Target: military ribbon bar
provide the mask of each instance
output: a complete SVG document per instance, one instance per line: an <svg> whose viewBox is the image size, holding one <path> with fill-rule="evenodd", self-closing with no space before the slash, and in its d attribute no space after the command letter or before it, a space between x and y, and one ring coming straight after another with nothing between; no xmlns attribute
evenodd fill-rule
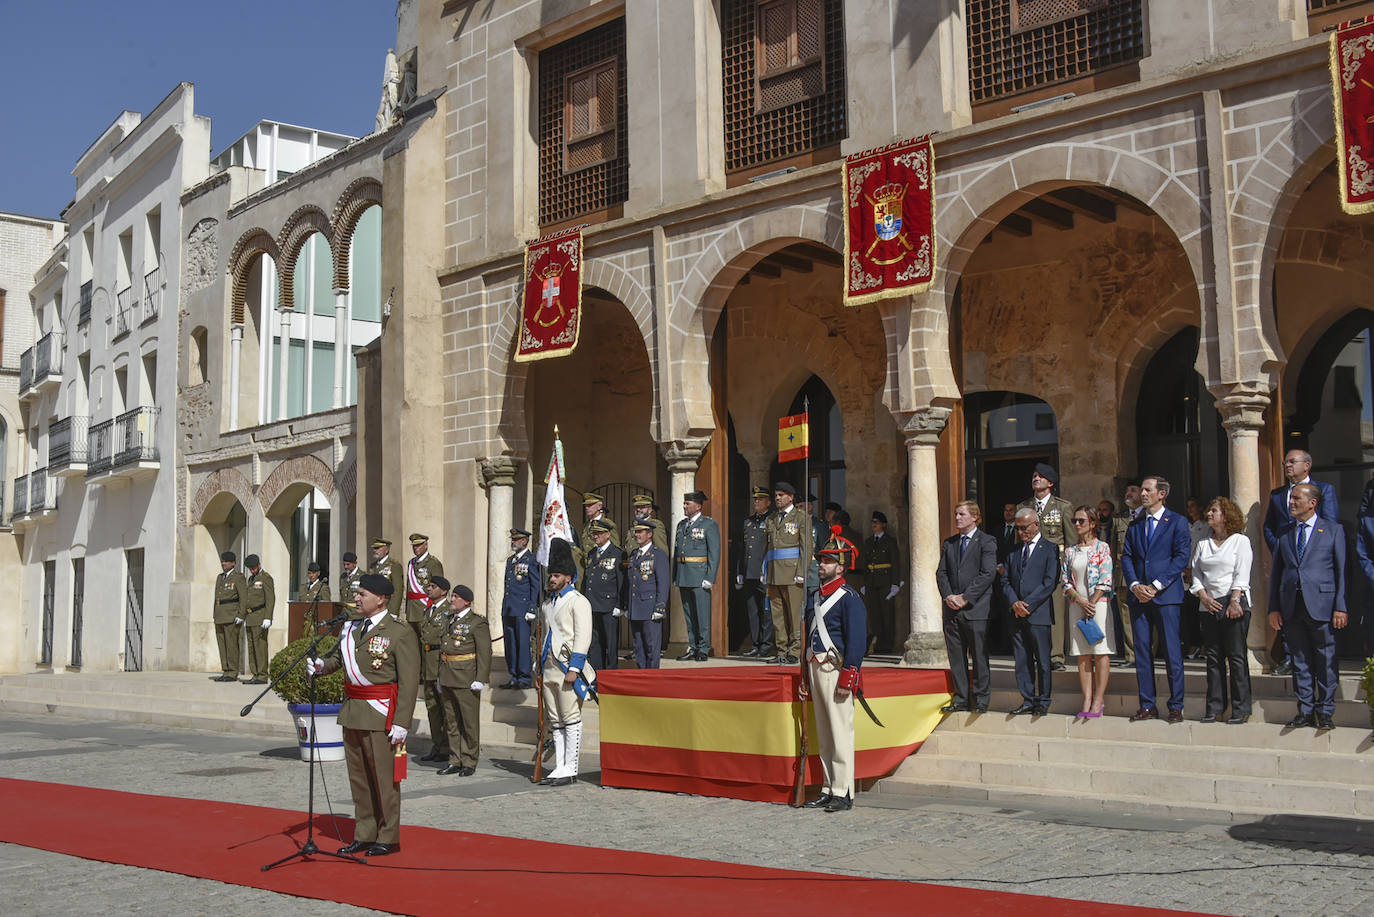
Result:
<svg viewBox="0 0 1374 917"><path fill-rule="evenodd" d="M514 358L517 363L568 355L573 352L578 342L580 329L582 244L582 226L543 237L527 244L525 251L523 289L520 314L519 340Z"/></svg>
<svg viewBox="0 0 1374 917"><path fill-rule="evenodd" d="M844 301L847 306L925 291L934 280L935 262L934 150L928 135L846 157L842 172L842 190L845 212L845 274Z"/></svg>
<svg viewBox="0 0 1374 917"><path fill-rule="evenodd" d="M809 454L809 412L780 418L779 429L778 462L787 462L806 458Z"/></svg>
<svg viewBox="0 0 1374 917"><path fill-rule="evenodd" d="M1330 66L1333 89L1335 129L1341 203L1344 212L1353 215L1374 212L1374 16L1344 23L1330 37Z"/></svg>

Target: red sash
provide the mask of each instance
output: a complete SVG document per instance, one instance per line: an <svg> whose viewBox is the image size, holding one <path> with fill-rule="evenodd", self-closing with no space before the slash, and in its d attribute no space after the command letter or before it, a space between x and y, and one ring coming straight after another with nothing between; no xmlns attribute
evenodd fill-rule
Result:
<svg viewBox="0 0 1374 917"><path fill-rule="evenodd" d="M415 592L407 591L406 596L407 600L426 600L428 597L426 593L420 592Z"/></svg>
<svg viewBox="0 0 1374 917"><path fill-rule="evenodd" d="M374 700L387 702L387 715L385 727L388 733L393 725L398 695L398 688L396 683L365 685L356 685L347 681L344 686L346 697L367 701Z"/></svg>

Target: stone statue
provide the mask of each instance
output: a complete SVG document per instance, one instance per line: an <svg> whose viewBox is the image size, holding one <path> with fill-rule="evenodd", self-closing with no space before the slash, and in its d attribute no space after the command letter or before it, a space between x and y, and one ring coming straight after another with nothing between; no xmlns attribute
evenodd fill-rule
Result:
<svg viewBox="0 0 1374 917"><path fill-rule="evenodd" d="M401 86L401 74L394 51L389 49L386 56L382 93L378 111L376 117L375 132L382 132L396 123L400 118L399 106Z"/></svg>

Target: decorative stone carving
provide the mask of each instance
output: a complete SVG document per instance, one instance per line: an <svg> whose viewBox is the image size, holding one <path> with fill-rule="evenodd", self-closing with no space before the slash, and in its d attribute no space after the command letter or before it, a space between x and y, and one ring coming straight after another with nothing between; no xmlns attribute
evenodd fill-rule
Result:
<svg viewBox="0 0 1374 917"><path fill-rule="evenodd" d="M701 458L710 443L710 437L705 438L688 438L662 444L662 450L670 471L674 473L694 472L698 469Z"/></svg>
<svg viewBox="0 0 1374 917"><path fill-rule="evenodd" d="M514 487L518 464L515 458L505 455L481 459L479 463L482 474L482 487L489 488L495 486Z"/></svg>
<svg viewBox="0 0 1374 917"><path fill-rule="evenodd" d="M1216 398L1216 406L1221 414L1223 426L1229 431L1234 432L1244 429L1259 430L1264 427L1263 411L1272 403L1266 386L1258 383L1240 383L1226 388L1230 389Z"/></svg>
<svg viewBox="0 0 1374 917"><path fill-rule="evenodd" d="M218 221L212 218L201 219L188 234L182 273L183 294L194 293L209 286L215 279L219 271L218 250Z"/></svg>
<svg viewBox="0 0 1374 917"><path fill-rule="evenodd" d="M939 438L946 426L952 411L948 407L929 405L912 412L902 426L903 433L909 443L931 446L938 444Z"/></svg>

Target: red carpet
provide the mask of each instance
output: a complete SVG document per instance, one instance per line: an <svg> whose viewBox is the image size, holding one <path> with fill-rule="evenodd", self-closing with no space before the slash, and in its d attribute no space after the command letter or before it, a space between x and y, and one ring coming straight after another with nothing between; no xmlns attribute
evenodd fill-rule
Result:
<svg viewBox="0 0 1374 917"><path fill-rule="evenodd" d="M0 778L0 841L101 861L153 869L396 913L450 917L468 907L499 907L508 914L550 911L558 901L575 902L576 913L607 915L735 913L747 908L753 917L811 912L842 901L849 912L870 914L909 913L916 907L924 914L1001 915L1013 910L1021 917L1172 914L1176 912L944 886L791 871L408 826L402 828L403 852L364 866L326 859L298 861L264 873L259 866L295 851L306 834L302 813L276 809ZM341 839L328 836L332 819L316 816L316 839L323 849L336 849ZM760 807L761 818L787 815ZM345 833L351 831L352 820L338 819ZM557 819L557 804L550 798L550 817ZM830 816L807 813L819 823Z"/></svg>

